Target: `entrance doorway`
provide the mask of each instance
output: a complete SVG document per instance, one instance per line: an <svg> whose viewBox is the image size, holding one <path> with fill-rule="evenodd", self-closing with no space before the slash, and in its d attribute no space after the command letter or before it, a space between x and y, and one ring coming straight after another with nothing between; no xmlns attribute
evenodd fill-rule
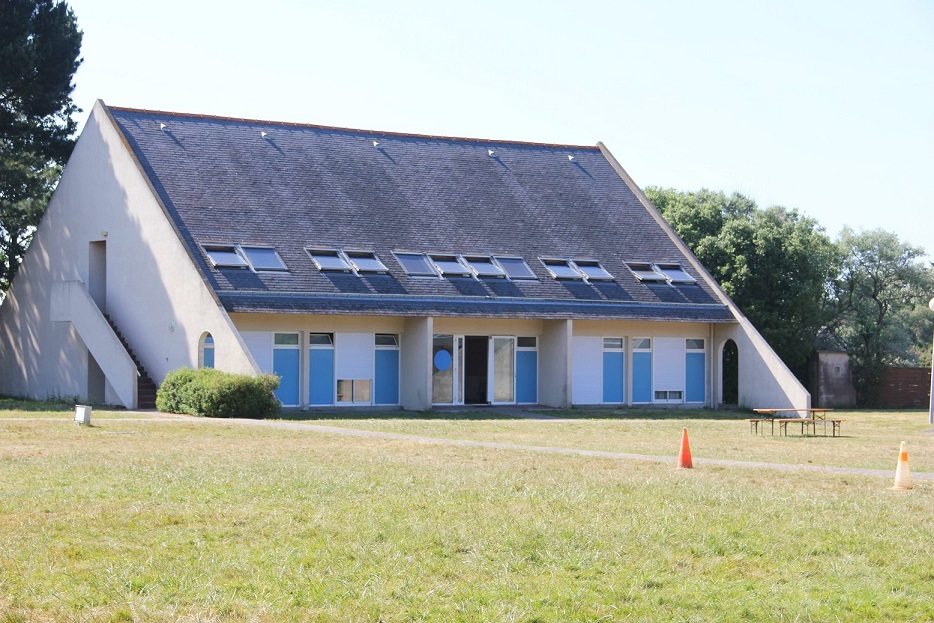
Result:
<svg viewBox="0 0 934 623"><path fill-rule="evenodd" d="M737 405L739 401L738 397L739 393L739 356L737 344L732 339L728 339L723 347L722 356L722 373L721 404L731 406Z"/></svg>
<svg viewBox="0 0 934 623"><path fill-rule="evenodd" d="M463 339L465 344L463 377L464 381L464 404L486 404L490 401L488 397L489 341L488 336L467 336Z"/></svg>
<svg viewBox="0 0 934 623"><path fill-rule="evenodd" d="M94 241L89 243L89 258L88 283L87 285L89 294L102 313L106 313L106 288L107 276L106 241Z"/></svg>
<svg viewBox="0 0 934 623"><path fill-rule="evenodd" d="M516 400L515 386L516 368L516 337L465 336L440 334L433 337L432 404L475 405L497 403L514 404Z"/></svg>

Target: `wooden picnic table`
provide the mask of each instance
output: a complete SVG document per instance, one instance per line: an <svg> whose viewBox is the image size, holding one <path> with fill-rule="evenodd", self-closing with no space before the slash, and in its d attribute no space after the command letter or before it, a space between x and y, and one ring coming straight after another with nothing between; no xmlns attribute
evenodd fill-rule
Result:
<svg viewBox="0 0 934 623"><path fill-rule="evenodd" d="M788 424L796 423L801 425L803 436L806 426L811 427L815 436L818 422L824 422L824 435L827 435L827 423L832 424L831 435L835 437L839 435L843 419L827 419L826 414L834 410L829 408L758 408L752 410L763 417L748 419L751 434L758 434L759 425L767 421L771 422L771 432L774 436L774 425L778 421L780 433L787 436L787 428ZM807 415L791 418L777 417L782 413L804 413Z"/></svg>

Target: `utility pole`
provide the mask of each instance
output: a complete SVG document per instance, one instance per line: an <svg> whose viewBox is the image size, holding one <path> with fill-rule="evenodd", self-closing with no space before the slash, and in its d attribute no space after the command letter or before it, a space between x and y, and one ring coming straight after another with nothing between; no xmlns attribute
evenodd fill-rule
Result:
<svg viewBox="0 0 934 623"><path fill-rule="evenodd" d="M932 363L931 384L931 388L929 398L929 424L934 426L934 343L932 343ZM929 302L929 308L934 312L934 297Z"/></svg>

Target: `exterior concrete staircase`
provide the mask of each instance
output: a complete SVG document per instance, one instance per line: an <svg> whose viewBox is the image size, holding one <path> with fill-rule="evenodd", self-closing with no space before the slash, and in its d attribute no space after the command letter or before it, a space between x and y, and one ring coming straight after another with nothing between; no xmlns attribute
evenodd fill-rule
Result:
<svg viewBox="0 0 934 623"><path fill-rule="evenodd" d="M50 300L50 319L54 322L66 322L70 323L100 367L105 377L115 391L120 403L129 409L138 408L137 395L139 372L138 365L126 350L125 344L119 339L103 314L89 294L84 283L78 280L52 283Z"/></svg>
<svg viewBox="0 0 934 623"><path fill-rule="evenodd" d="M137 405L139 409L152 409L156 408L156 398L157 386L148 374L120 331L108 314L104 314L104 317L136 365L139 375L137 379Z"/></svg>

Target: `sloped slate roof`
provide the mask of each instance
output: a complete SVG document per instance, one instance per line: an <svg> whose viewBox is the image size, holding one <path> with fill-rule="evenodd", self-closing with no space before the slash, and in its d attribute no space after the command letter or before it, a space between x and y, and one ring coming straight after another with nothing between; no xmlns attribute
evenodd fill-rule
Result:
<svg viewBox="0 0 934 623"><path fill-rule="evenodd" d="M732 322L732 315L643 206L598 148L424 136L112 108L108 109L204 275L229 312L333 313L551 318L589 318ZM395 251L521 256L539 278L533 281L409 278L391 252ZM265 244L275 247L290 270L285 274L213 268L200 244ZM390 274L360 276L319 272L304 249L310 247L375 250ZM555 281L538 259L544 257L596 259L616 278L614 282L592 283ZM648 285L637 280L624 264L628 261L678 261L699 281L697 286Z"/></svg>

